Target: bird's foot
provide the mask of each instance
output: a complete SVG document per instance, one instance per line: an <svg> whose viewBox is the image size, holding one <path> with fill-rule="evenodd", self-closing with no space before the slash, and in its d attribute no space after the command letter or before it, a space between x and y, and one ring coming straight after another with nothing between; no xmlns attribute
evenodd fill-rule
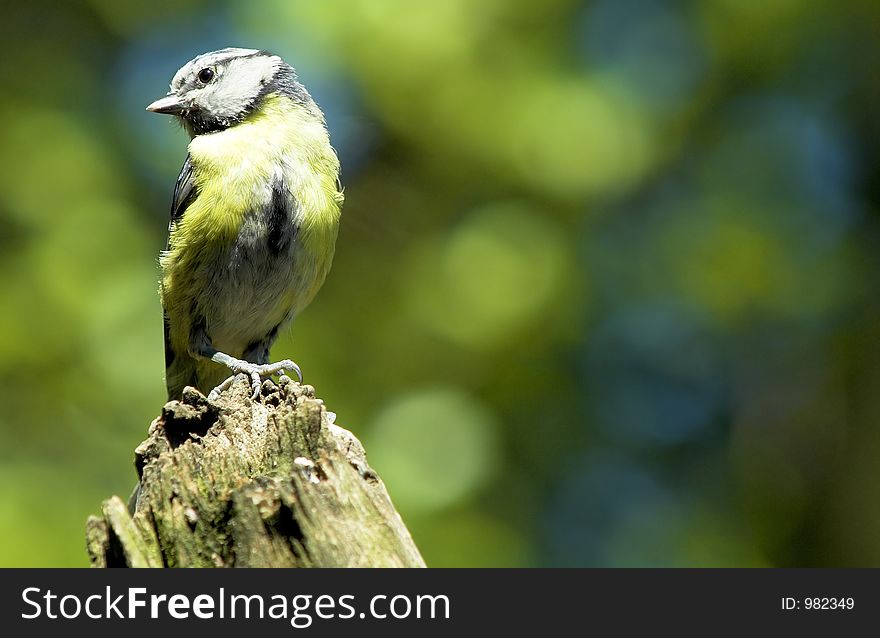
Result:
<svg viewBox="0 0 880 638"><path fill-rule="evenodd" d="M294 362L288 359L274 363L258 364L231 358L221 362L231 370L232 375L225 380L211 391L208 396L208 400L214 400L218 398L221 392L231 386L237 375L241 373L246 374L250 377L253 390L251 400L256 400L259 394L263 378L272 376L277 374L284 375L286 371L293 371L301 383L303 378L300 367Z"/></svg>

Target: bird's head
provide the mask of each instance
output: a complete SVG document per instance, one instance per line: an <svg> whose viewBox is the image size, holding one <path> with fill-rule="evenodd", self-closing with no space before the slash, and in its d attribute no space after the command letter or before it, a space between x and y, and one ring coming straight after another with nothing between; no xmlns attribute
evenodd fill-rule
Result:
<svg viewBox="0 0 880 638"><path fill-rule="evenodd" d="M172 80L168 94L146 107L151 112L178 116L191 136L223 130L240 122L260 107L266 96L275 93L286 96L308 108L313 104L308 92L297 80L294 69L279 57L268 52L254 49L228 48L203 54L191 60L178 70Z"/></svg>

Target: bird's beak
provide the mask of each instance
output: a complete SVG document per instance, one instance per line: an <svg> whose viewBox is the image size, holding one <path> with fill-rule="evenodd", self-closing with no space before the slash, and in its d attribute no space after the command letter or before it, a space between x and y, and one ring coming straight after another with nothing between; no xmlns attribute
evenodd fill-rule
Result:
<svg viewBox="0 0 880 638"><path fill-rule="evenodd" d="M185 108L178 95L171 93L153 102L146 107L146 110L153 113L179 115Z"/></svg>

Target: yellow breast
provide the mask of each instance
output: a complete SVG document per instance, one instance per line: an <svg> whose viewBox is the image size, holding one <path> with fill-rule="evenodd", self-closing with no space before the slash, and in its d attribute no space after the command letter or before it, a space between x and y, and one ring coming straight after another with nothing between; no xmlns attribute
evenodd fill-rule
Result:
<svg viewBox="0 0 880 638"><path fill-rule="evenodd" d="M342 195L337 190L339 163L320 115L286 97L273 95L266 98L263 107L243 122L224 131L195 137L189 147L199 196L180 224L181 235L192 234L208 238L224 237L232 239L241 224L242 217L265 203L267 187L279 171L299 207L302 241L305 248L320 253L326 251L331 234L334 241L342 203Z"/></svg>

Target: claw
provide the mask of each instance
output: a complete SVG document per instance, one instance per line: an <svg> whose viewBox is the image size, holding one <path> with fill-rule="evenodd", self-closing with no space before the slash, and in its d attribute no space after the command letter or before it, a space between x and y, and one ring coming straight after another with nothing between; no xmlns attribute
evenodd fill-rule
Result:
<svg viewBox="0 0 880 638"><path fill-rule="evenodd" d="M233 383L237 375L233 374L226 379L213 389L210 392L207 397L209 401L214 401L219 398L220 393L230 387Z"/></svg>
<svg viewBox="0 0 880 638"><path fill-rule="evenodd" d="M298 364L288 359L275 363L257 364L224 356L223 360L217 361L229 367L233 374L212 390L208 396L209 400L214 400L218 398L221 392L231 386L237 374L242 373L249 375L253 390L251 398L256 401L259 395L263 377L270 377L277 374L283 375L286 370L293 370L302 383L302 374Z"/></svg>
<svg viewBox="0 0 880 638"><path fill-rule="evenodd" d="M285 360L274 365L278 365L283 366L278 370L278 374L284 375L287 370L292 370L296 375L299 382L302 383L303 377L300 367L296 363L291 360Z"/></svg>
<svg viewBox="0 0 880 638"><path fill-rule="evenodd" d="M256 401L259 395L261 383L261 378L259 372L253 371L255 372L251 372L251 380L252 384L253 392L251 397L252 401Z"/></svg>

